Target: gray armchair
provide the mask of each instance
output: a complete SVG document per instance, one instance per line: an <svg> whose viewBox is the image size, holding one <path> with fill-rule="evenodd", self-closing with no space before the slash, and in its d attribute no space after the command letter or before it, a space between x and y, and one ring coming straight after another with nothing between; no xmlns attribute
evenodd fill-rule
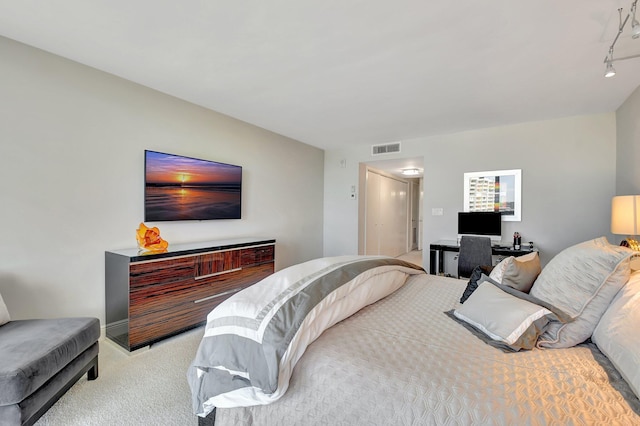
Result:
<svg viewBox="0 0 640 426"><path fill-rule="evenodd" d="M5 304L0 295L0 426L18 426L33 425L82 375L87 374L89 381L98 378L98 359L100 327L98 318L70 318L10 320Z"/></svg>

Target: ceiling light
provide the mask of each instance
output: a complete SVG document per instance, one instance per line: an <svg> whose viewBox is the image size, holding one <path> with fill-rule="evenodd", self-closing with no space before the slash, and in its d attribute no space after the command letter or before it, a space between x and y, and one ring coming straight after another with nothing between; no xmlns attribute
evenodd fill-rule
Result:
<svg viewBox="0 0 640 426"><path fill-rule="evenodd" d="M640 38L640 22L637 21L634 16L634 19L632 23L632 31L631 29L632 37L633 39L637 39Z"/></svg>
<svg viewBox="0 0 640 426"><path fill-rule="evenodd" d="M420 174L420 170L416 168L411 168L409 169L404 169L402 170L402 174L406 176L415 176Z"/></svg>
<svg viewBox="0 0 640 426"><path fill-rule="evenodd" d="M618 31L609 49L609 55L605 58L606 68L605 77L611 77L615 76L616 72L612 65L613 60L613 53L614 47L619 37L622 33L626 24L631 16L632 20L631 27L631 35L634 40L640 38L640 24L636 18L637 0L633 0L630 11L623 21L622 16L622 8L618 8L619 16L619 22ZM617 58L616 60L621 60L634 58L640 55L634 55L622 58Z"/></svg>
<svg viewBox="0 0 640 426"><path fill-rule="evenodd" d="M633 40L634 39L636 39L640 37L640 23L637 21L636 16L637 0L635 0L631 7L632 21L632 27L631 31Z"/></svg>
<svg viewBox="0 0 640 426"><path fill-rule="evenodd" d="M603 75L608 78L612 77L616 75L616 72L611 63L611 61L607 61L607 65L605 74Z"/></svg>

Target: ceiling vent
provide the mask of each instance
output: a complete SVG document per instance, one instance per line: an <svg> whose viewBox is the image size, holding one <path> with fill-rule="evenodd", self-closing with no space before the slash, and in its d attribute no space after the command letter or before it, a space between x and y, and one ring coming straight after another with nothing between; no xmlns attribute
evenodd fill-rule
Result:
<svg viewBox="0 0 640 426"><path fill-rule="evenodd" d="M373 145L372 148L372 155L378 155L394 153L399 153L400 151L400 142L394 142L392 143L385 144L379 145Z"/></svg>

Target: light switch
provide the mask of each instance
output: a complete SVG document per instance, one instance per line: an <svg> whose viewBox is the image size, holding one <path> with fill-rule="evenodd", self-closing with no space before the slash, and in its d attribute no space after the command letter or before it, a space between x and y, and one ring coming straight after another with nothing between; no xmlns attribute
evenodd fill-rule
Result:
<svg viewBox="0 0 640 426"><path fill-rule="evenodd" d="M432 216L442 216L443 214L443 208L432 208Z"/></svg>

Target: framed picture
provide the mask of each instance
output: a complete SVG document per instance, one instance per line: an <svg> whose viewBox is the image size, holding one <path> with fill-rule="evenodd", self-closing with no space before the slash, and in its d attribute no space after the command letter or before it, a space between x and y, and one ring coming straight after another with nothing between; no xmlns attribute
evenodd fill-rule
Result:
<svg viewBox="0 0 640 426"><path fill-rule="evenodd" d="M521 221L521 169L515 170L510 170L475 172L464 173L464 211L498 211L502 212L502 221Z"/></svg>

